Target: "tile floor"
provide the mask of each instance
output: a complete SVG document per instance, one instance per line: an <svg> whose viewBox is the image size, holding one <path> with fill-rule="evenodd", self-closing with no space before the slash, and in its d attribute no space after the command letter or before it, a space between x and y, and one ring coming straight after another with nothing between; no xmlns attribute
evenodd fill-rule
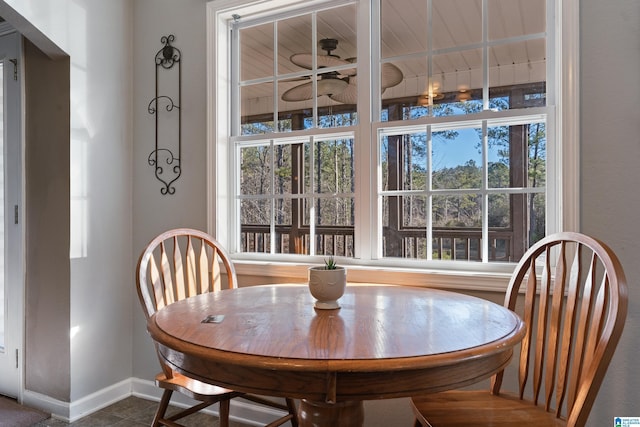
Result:
<svg viewBox="0 0 640 427"><path fill-rule="evenodd" d="M145 427L150 426L158 403L133 396L125 399L72 423L69 423L54 419L49 419L35 424L32 427ZM189 427L199 427L203 426L214 427L220 426L216 417L202 413L196 413L182 419L181 423ZM248 427L247 425L231 421L230 427Z"/></svg>

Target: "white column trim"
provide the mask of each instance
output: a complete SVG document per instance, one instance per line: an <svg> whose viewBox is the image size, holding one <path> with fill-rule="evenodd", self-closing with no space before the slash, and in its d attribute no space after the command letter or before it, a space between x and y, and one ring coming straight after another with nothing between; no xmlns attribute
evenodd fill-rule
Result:
<svg viewBox="0 0 640 427"><path fill-rule="evenodd" d="M565 231L580 231L580 109L579 48L579 0L564 0L560 3L558 20L560 27L557 35L561 37L560 50L557 54L557 60L560 68L559 81L561 81L561 90L558 101L557 118L558 133L562 142L561 152L562 172L560 190L562 206L560 230Z"/></svg>

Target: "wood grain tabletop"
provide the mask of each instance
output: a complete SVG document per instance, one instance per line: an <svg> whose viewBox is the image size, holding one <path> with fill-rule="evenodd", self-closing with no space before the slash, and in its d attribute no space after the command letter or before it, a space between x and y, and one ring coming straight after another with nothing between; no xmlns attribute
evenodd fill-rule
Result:
<svg viewBox="0 0 640 427"><path fill-rule="evenodd" d="M524 325L516 314L495 303L463 294L418 287L349 284L337 310L314 309L313 299L305 285L267 285L219 291L182 300L164 308L149 319L148 330L159 345L161 354L180 372L202 380L240 391L329 402L400 397L461 387L488 377L508 364L513 348L524 336ZM210 315L215 322L202 323Z"/></svg>

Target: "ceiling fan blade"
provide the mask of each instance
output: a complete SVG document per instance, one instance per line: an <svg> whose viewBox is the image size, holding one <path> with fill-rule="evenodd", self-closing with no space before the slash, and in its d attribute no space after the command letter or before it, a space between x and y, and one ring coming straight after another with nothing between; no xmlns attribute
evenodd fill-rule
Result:
<svg viewBox="0 0 640 427"><path fill-rule="evenodd" d="M348 68L350 69L340 70L339 72L340 74L345 76L352 77L357 75L357 69L355 68ZM356 62L358 58L354 57L351 57L346 59L347 62L352 64Z"/></svg>
<svg viewBox="0 0 640 427"><path fill-rule="evenodd" d="M279 80L282 82L292 82L303 81L307 81L311 79L311 77L309 76L303 76L299 77L295 77Z"/></svg>
<svg viewBox="0 0 640 427"><path fill-rule="evenodd" d="M403 74L401 70L396 66L390 63L383 63L381 69L381 86L383 90L388 88L393 87L399 84L403 81Z"/></svg>
<svg viewBox="0 0 640 427"><path fill-rule="evenodd" d="M334 94L329 95L330 99L345 104L357 104L357 85L350 82L348 86L340 93Z"/></svg>
<svg viewBox="0 0 640 427"><path fill-rule="evenodd" d="M338 57L334 55L317 55L317 68L325 68L339 66L348 64L349 62ZM306 69L312 69L313 63L313 55L310 53L299 53L291 56L290 61L294 64Z"/></svg>
<svg viewBox="0 0 640 427"><path fill-rule="evenodd" d="M312 99L313 93L312 82L308 82L294 87L284 92L281 97L282 101L293 102L302 101Z"/></svg>
<svg viewBox="0 0 640 427"><path fill-rule="evenodd" d="M331 97L332 95L342 93L349 85L348 81L336 78L325 78L317 81L317 96L327 95ZM312 99L313 95L313 89L312 82L309 82L290 89L284 92L281 97L283 101L292 101L290 102L302 101Z"/></svg>

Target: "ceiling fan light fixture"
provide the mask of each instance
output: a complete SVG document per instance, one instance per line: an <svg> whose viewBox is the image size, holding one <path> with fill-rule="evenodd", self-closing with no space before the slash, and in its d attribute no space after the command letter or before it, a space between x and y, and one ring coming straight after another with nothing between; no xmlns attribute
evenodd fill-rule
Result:
<svg viewBox="0 0 640 427"><path fill-rule="evenodd" d="M434 91L432 95L429 95L429 91L425 91L418 95L417 103L418 106L427 106L430 104L429 100L431 99L433 101L437 101L441 100L445 98L445 95L442 93L438 93Z"/></svg>
<svg viewBox="0 0 640 427"><path fill-rule="evenodd" d="M338 94L345 90L349 84L349 83L344 80L336 78L326 78L318 81L317 92L317 96L326 95L331 95Z"/></svg>
<svg viewBox="0 0 640 427"><path fill-rule="evenodd" d="M466 102L470 100L471 100L472 96L470 91L466 89L460 89L460 90L456 96L456 100L459 102Z"/></svg>
<svg viewBox="0 0 640 427"><path fill-rule="evenodd" d="M429 104L429 95L427 91L426 91L424 92L423 92L418 96L417 103L418 106L428 106Z"/></svg>

